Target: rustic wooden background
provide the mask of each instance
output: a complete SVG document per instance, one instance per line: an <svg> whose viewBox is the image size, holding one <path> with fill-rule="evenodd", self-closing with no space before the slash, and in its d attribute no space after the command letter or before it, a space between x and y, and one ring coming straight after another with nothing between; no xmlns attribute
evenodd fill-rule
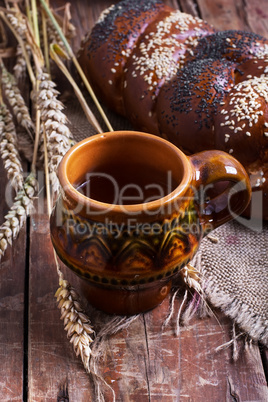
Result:
<svg viewBox="0 0 268 402"><path fill-rule="evenodd" d="M165 300L163 304L151 312L140 316L126 329L109 338L106 343L106 354L99 362L100 373L115 391L117 401L202 401L268 401L267 377L268 373L267 351L257 345L245 348L242 341L240 357L235 363L232 358L232 347L216 352L216 348L231 339L232 323L218 311L214 311L218 318L193 319L188 327L182 327L178 336L174 335L174 322L162 333L161 327L169 308L169 300ZM72 347L66 337L54 297L58 282L50 239L47 213L44 204L41 200L35 214L29 218L13 247L8 249L0 265L0 401L96 401L96 395L91 377L85 372L79 359L75 357ZM206 20L219 30L230 29L243 29L252 31L268 37L268 0L166 0L168 4ZM82 36L90 29L102 10L113 3L106 0L94 1L73 0L71 8L73 22L77 28L77 34L73 46L77 51ZM65 90L67 98L67 114L76 130L84 131L87 126L75 99ZM8 209L5 200L5 191L8 185L1 163L0 168L0 215L2 220ZM107 319L104 314L96 312L89 305L88 310L97 329L101 327L101 322ZM106 388L105 401L112 401L112 392ZM177 310L183 298L183 288L176 304ZM63 5L64 1L56 0L51 3L56 6ZM39 173L39 179L42 187L43 174ZM41 190L40 200L45 197Z"/></svg>

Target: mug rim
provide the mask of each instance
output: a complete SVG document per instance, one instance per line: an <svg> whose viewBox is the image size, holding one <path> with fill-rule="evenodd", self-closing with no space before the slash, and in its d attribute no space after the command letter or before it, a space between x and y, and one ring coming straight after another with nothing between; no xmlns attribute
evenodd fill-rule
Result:
<svg viewBox="0 0 268 402"><path fill-rule="evenodd" d="M190 166L190 162L187 156L176 146L167 140L159 136L138 131L128 130L121 130L117 131L107 132L91 135L93 136L88 137L72 146L69 150L63 157L58 167L58 172L57 172L60 184L64 192L65 198L70 199L76 203L80 203L85 207L89 207L91 211L95 211L101 213L105 211L112 211L113 213L126 214L137 214L144 211L145 206L147 211L151 212L159 209L159 207L164 207L175 201L176 199L184 194L192 177ZM176 153L183 166L184 170L181 182L176 187L173 191L164 196L152 201L142 203L130 204L111 204L93 199L86 196L79 192L76 188L70 181L67 175L67 166L70 160L75 157L75 155L81 147L87 146L91 143L97 141L101 141L106 138L107 135L111 137L127 136L145 138L162 143Z"/></svg>

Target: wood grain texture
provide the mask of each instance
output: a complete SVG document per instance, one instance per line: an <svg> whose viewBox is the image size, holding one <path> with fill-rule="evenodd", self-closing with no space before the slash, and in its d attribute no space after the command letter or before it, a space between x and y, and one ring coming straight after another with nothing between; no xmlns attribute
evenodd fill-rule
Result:
<svg viewBox="0 0 268 402"><path fill-rule="evenodd" d="M186 13L188 13L194 16L199 17L200 13L199 12L198 6L195 1L191 0L179 0L179 6L180 10Z"/></svg>
<svg viewBox="0 0 268 402"><path fill-rule="evenodd" d="M189 326L181 327L179 336L175 337L172 327L161 333L161 326L168 308L157 309L147 316L147 321L148 353L150 357L150 369L149 369L151 384L150 388L152 400L157 400L158 395L166 395L165 400L173 401L178 400L214 401L221 400L225 394L231 401L231 395L229 382L233 382L233 389L241 401L254 399L261 400L267 398L267 388L258 348L254 346L247 354L242 353L240 358L235 364L231 357L232 348L226 348L216 353L216 349L230 340L230 322L219 313L217 318L194 319ZM177 305L177 310L181 303L181 297ZM255 382L255 374L259 379Z"/></svg>
<svg viewBox="0 0 268 402"><path fill-rule="evenodd" d="M67 339L63 324L60 320L60 312L57 307L56 300L54 296L58 286L58 277L56 271L52 246L50 240L48 218L46 213L39 213L31 216L31 232L32 246L30 250L29 305L29 346L28 395L30 401L49 401L56 400L62 389L67 387L70 400L75 401L89 401L91 392L89 376L86 374L80 361L75 355L73 351L72 346Z"/></svg>
<svg viewBox="0 0 268 402"><path fill-rule="evenodd" d="M231 340L232 322L217 311L218 320L213 317L201 319L196 317L185 327L181 326L179 334L175 335L175 315L163 332L162 325L169 311L169 299L166 299L159 307L148 313L140 315L128 328L108 337L104 342L104 352L99 362L99 372L115 392L116 401L152 402L156 401L173 402L264 401L268 400L267 376L268 360L267 350L262 350L262 359L257 345L245 347L243 341L239 342L240 356L235 363L232 358L232 345L216 352L216 348ZM28 395L28 401L73 401L81 402L96 401L95 387L91 377L86 373L80 360L76 357L66 336L54 296L58 283L52 247L49 234L49 224L42 192L37 210L30 220L30 251L28 267L26 256L26 226L21 232L12 250L8 250L0 266L0 401L23 400L23 344L28 343ZM247 29L268 36L266 1L242 0L235 1L228 0L167 0L166 3L178 7L183 11L203 17L217 29ZM78 49L82 37L93 25L102 10L111 5L112 1L105 0L95 1L72 0L71 9L74 23L77 28L77 35L74 41L74 50ZM87 124L81 113L74 95L70 93L66 112L75 129L85 135ZM112 318L87 305L87 310L97 332ZM29 300L28 334L23 332L25 299L24 292L25 271L29 268ZM5 180L2 168L0 164L0 215L2 220L7 208L4 199ZM78 279L63 267L64 272L80 293L80 286ZM184 293L184 287L175 304L175 313L180 309ZM105 401L112 401L112 391L104 386ZM53 5L61 7L66 1L54 0ZM39 179L42 188L43 182L41 175Z"/></svg>
<svg viewBox="0 0 268 402"><path fill-rule="evenodd" d="M214 26L216 30L241 29L249 30L249 28L246 17L244 4L243 0L232 1L230 0L216 0L212 1L208 0L199 0L197 2L199 9L200 13L200 17L202 18Z"/></svg>
<svg viewBox="0 0 268 402"><path fill-rule="evenodd" d="M262 35L266 37L268 37L268 4L266 0L253 1L251 0L246 0L245 3L245 11L247 19L248 24L251 30L256 33Z"/></svg>
<svg viewBox="0 0 268 402"><path fill-rule="evenodd" d="M25 269L26 228L23 228L15 242L13 248L9 247L6 252L0 263L0 362L0 401L21 400L23 389L24 331L24 293ZM1 161L0 166L0 218L2 223L5 215L12 204L9 194L12 195L10 191L10 187L6 178L6 174Z"/></svg>
<svg viewBox="0 0 268 402"><path fill-rule="evenodd" d="M218 312L218 318L194 319L189 326L180 328L180 332L177 337L174 332L174 319L163 332L162 325L169 309L169 301L165 300L162 305L150 312L139 316L127 329L108 337L103 345L105 351L102 355L99 364L99 373L114 390L117 401L164 401L171 402L179 400L186 401L216 401L220 400L233 401L235 396L242 401L265 401L268 397L266 381L258 347L253 345L245 350L243 342L239 344L241 355L237 362L233 362L231 346L217 352L216 349L230 340L231 322ZM99 316L95 323L101 328L101 320L108 321L106 316L96 311L95 314ZM105 401L112 401L112 392L104 386ZM176 309L181 305L182 297L178 297ZM95 311L91 310L92 318Z"/></svg>
<svg viewBox="0 0 268 402"><path fill-rule="evenodd" d="M165 300L158 308L137 318L127 329L109 337L104 343L105 352L99 361L99 372L115 392L117 401L198 401L239 400L264 400L268 398L266 381L258 347L254 346L241 356L235 364L231 356L232 348L227 348L217 353L215 349L231 339L231 322L220 315L220 324L214 319L209 318L202 320L195 318L188 327L182 327L179 336L174 335L174 326L170 325L163 333L161 328L169 310L169 300ZM59 314L54 304L50 302L51 309L44 324L45 317L42 312L42 304L35 304L46 285L42 283L39 290L32 293L31 308L42 323L41 328L48 326L46 338L38 336L40 330L33 320L31 324L31 349L30 370L34 380L30 384L30 394L34 400L38 392L39 398L46 398L46 386L50 384L49 397L57 394L68 378L68 393L70 400L94 400L94 385L86 376L79 361L73 357L73 352L67 340L61 323L57 322ZM232 24L233 28L244 27L245 23L235 5L229 10L210 3L203 2L197 5L190 1L180 1L181 10L198 15L199 9L202 15L209 14L209 22L219 29L227 23L230 13L235 12ZM83 3L79 1L72 4L72 13L74 21L79 21L78 35L83 36L93 25L100 12L113 2L105 1L96 2L92 11L92 2ZM66 113L75 126L85 127L76 105L69 99ZM88 312L98 331L107 320L107 316L89 308ZM50 248L42 253L46 268L50 273L54 270ZM104 386L105 401L112 401L112 392ZM46 218L38 216L35 221L39 220L40 229L45 226ZM42 366L38 369L35 362L38 355L42 360ZM50 374L57 360L58 375ZM49 348L57 352L57 359L49 354ZM32 231L32 240L42 235ZM68 274L79 290L79 285L73 276ZM37 342L42 351L40 357L36 349ZM182 295L176 305L178 309L182 301ZM166 2L171 5L178 6L175 1ZM32 266L38 256L32 256ZM76 37L75 46L79 48L79 41ZM39 245L46 244L46 236ZM52 292L47 290L47 299ZM224 10L219 18L219 12ZM31 272L35 273L33 266Z"/></svg>

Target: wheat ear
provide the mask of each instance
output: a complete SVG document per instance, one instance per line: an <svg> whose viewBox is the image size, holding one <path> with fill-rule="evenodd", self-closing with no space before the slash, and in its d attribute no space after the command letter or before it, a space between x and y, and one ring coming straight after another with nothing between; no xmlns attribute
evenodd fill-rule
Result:
<svg viewBox="0 0 268 402"><path fill-rule="evenodd" d="M4 254L7 248L8 244L12 246L12 241L16 238L20 230L25 222L27 217L33 209L33 200L37 191L38 185L34 176L31 172L26 179L22 188L18 191L13 205L5 217L5 221L0 227L0 259Z"/></svg>
<svg viewBox="0 0 268 402"><path fill-rule="evenodd" d="M11 114L6 105L3 102L0 106L0 153L3 160L4 168L6 169L8 178L11 182L11 184L15 189L16 191L22 188L24 180L22 172L23 172L18 150L16 145L17 141L17 137L14 123Z"/></svg>
<svg viewBox="0 0 268 402"><path fill-rule="evenodd" d="M61 311L61 318L64 322L64 328L67 332L67 336L73 345L76 356L80 356L84 366L87 372L90 372L89 365L91 353L91 348L90 346L93 341L92 336L95 333L92 327L89 319L80 304L78 295L75 290L68 281L64 279L63 275L58 262L55 250L54 251L54 258L59 279L59 287L55 295L57 299L58 305ZM48 157L46 136L44 134L44 152L46 185L48 214L50 217L51 211L51 205L50 180L48 165Z"/></svg>
<svg viewBox="0 0 268 402"><path fill-rule="evenodd" d="M64 47L64 45L58 33L55 29L53 24L52 23L50 19L48 19L46 20L47 24L47 30L48 40L49 44L53 43L57 43L60 47Z"/></svg>
<svg viewBox="0 0 268 402"><path fill-rule="evenodd" d="M27 67L26 64L26 63L21 46L19 45L17 45L16 52L16 63L13 68L14 74L14 75L18 81L19 80L25 76Z"/></svg>
<svg viewBox="0 0 268 402"><path fill-rule="evenodd" d="M62 111L64 107L62 103L57 98L59 93L55 88L56 84L49 79L49 74L43 73L38 78L40 82L39 87L39 91L37 95L37 105L40 111L41 116L41 120L45 129L47 141L48 163L49 173L53 191L57 193L59 190L59 185L56 170L62 158L74 143L74 140L72 134L67 125L68 123L68 119Z"/></svg>
<svg viewBox="0 0 268 402"><path fill-rule="evenodd" d="M11 8L6 15L9 21L13 28L23 40L25 43L25 49L27 53L29 58L31 58L31 49L26 40L27 24L26 26L25 20L22 15L17 9ZM16 63L13 68L14 74L17 79L19 79L25 75L27 64L26 66L26 62L23 51L20 44L18 44L16 54Z"/></svg>
<svg viewBox="0 0 268 402"><path fill-rule="evenodd" d="M82 308L79 301L79 297L73 287L65 279L60 279L59 283L60 285L55 295L57 299L58 305L61 311L61 318L64 322L64 328L67 332L67 336L72 344L76 354L76 356L80 356L86 370L89 372L89 364L91 353L91 349L90 345L93 341L92 336L95 333L92 327L89 319Z"/></svg>
<svg viewBox="0 0 268 402"><path fill-rule="evenodd" d="M12 74L8 72L3 63L1 63L2 77L2 83L4 91L9 103L16 118L18 122L22 127L26 129L31 138L33 137L34 125L31 118L27 107L19 89L15 78Z"/></svg>

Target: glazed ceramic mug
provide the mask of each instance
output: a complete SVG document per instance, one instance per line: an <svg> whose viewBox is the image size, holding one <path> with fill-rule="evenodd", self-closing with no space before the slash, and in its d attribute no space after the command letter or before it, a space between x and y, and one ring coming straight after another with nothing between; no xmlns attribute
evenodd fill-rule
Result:
<svg viewBox="0 0 268 402"><path fill-rule="evenodd" d="M157 136L133 131L119 131L95 135L74 145L64 157L59 167L58 175L61 186L61 193L53 209L50 220L52 242L59 258L87 284L86 298L96 307L108 313L133 314L149 310L162 302L169 292L173 278L193 257L197 250L201 240L207 233L241 213L249 204L251 193L249 179L243 167L236 159L221 151L207 151L188 157L171 143ZM213 186L218 182L224 183L224 186Z"/></svg>

